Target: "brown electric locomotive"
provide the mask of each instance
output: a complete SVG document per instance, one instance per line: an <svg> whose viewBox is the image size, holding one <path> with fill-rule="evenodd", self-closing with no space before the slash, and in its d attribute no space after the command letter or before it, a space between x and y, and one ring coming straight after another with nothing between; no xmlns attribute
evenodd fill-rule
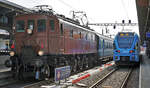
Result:
<svg viewBox="0 0 150 88"><path fill-rule="evenodd" d="M36 11L32 13L17 15L15 18L14 23L14 43L11 48L13 49L10 53L10 61L6 63L7 66L11 66L14 77L23 78L26 73L31 73L35 75L36 79L38 79L41 77L50 77L54 72L54 68L67 65L71 66L71 70L72 72L76 72L78 70L82 70L86 68L92 67L95 64L97 64L97 40L96 35L94 31L84 26L81 26L78 22L71 19L65 17L61 15L55 14L51 11L48 12L41 9L38 11Z"/></svg>

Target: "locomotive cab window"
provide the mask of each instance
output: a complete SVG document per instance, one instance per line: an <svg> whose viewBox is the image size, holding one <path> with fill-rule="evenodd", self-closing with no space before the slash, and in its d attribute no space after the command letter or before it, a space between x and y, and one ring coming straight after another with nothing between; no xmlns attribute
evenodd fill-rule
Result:
<svg viewBox="0 0 150 88"><path fill-rule="evenodd" d="M34 28L34 20L28 20L28 29L33 30Z"/></svg>
<svg viewBox="0 0 150 88"><path fill-rule="evenodd" d="M55 29L55 25L54 20L50 20L50 25L51 31L54 31Z"/></svg>
<svg viewBox="0 0 150 88"><path fill-rule="evenodd" d="M38 32L41 32L46 30L46 20L44 19L40 19L42 20L38 20L37 24L38 28Z"/></svg>
<svg viewBox="0 0 150 88"><path fill-rule="evenodd" d="M24 28L25 24L24 26L24 21L22 20L20 20L16 22L16 31L19 32L24 32L25 31Z"/></svg>

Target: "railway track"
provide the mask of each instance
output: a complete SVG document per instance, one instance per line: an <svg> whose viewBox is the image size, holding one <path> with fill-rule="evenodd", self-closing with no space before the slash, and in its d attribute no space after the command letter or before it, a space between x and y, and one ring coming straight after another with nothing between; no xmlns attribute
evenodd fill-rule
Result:
<svg viewBox="0 0 150 88"><path fill-rule="evenodd" d="M24 81L21 82L14 80L11 75L10 72L6 72L8 73L0 73L0 87L5 88L21 88L19 87L24 88L41 88L42 85L51 85L49 84L53 85L54 81L53 78L52 78L48 80L38 81L33 81L33 79L31 83L31 81L29 82L22 82ZM76 72L71 75L73 75L79 73L77 72ZM2 79L1 81L1 76L3 76Z"/></svg>
<svg viewBox="0 0 150 88"><path fill-rule="evenodd" d="M119 69L115 69L110 72L101 79L100 79L91 86L88 88L125 88L127 81L133 69L131 68L117 68Z"/></svg>

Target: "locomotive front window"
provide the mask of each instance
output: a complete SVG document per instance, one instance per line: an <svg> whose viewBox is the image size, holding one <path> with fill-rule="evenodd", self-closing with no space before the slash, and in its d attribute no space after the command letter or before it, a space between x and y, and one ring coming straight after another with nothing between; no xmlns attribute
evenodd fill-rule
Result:
<svg viewBox="0 0 150 88"><path fill-rule="evenodd" d="M37 24L38 28L38 32L41 32L46 30L46 20L42 19L40 20L38 20Z"/></svg>
<svg viewBox="0 0 150 88"><path fill-rule="evenodd" d="M16 22L16 31L19 32L24 32L25 31L24 28L25 24L24 26L24 21L22 20L20 20Z"/></svg>
<svg viewBox="0 0 150 88"><path fill-rule="evenodd" d="M28 20L28 29L29 29L33 30L34 28L34 20Z"/></svg>

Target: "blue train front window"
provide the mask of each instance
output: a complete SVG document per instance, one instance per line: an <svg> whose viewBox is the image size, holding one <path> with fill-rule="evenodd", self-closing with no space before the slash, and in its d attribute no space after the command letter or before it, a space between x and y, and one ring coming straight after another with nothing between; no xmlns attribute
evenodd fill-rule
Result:
<svg viewBox="0 0 150 88"><path fill-rule="evenodd" d="M130 34L127 34L123 33L125 34L122 33L121 32L117 38L118 44L120 49L121 48L131 48L134 38L134 35Z"/></svg>

